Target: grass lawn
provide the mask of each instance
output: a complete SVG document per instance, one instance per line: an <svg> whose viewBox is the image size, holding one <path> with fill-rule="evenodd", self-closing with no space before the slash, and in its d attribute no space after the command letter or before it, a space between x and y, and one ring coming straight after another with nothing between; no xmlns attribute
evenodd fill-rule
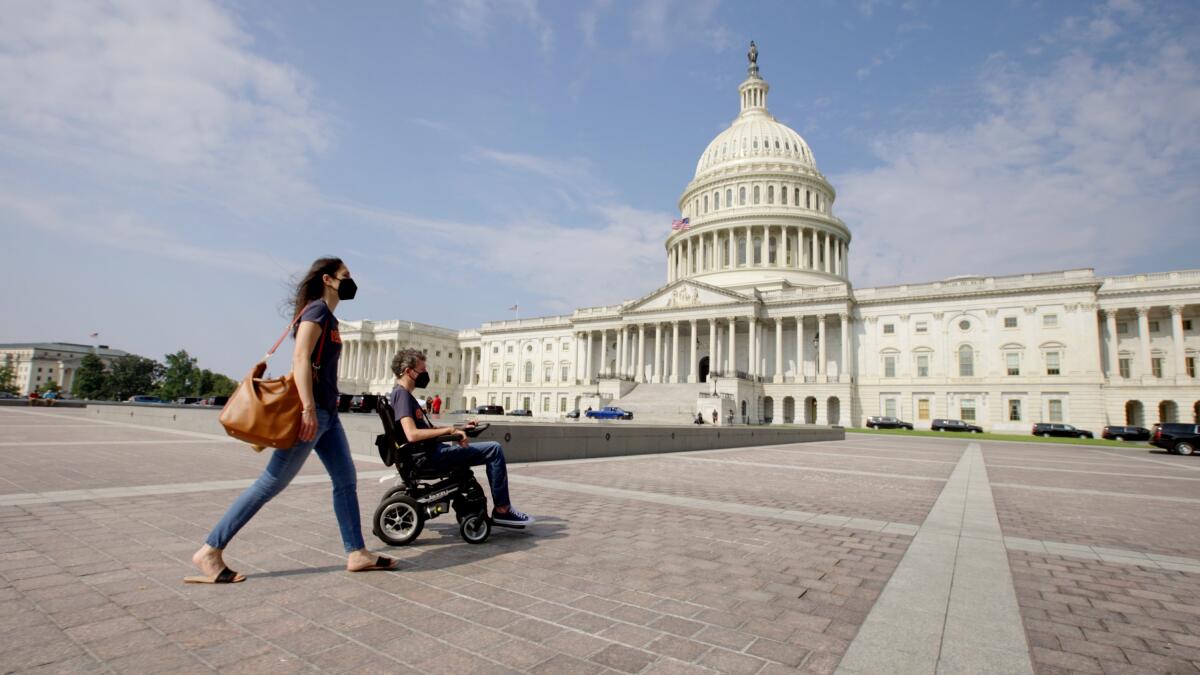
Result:
<svg viewBox="0 0 1200 675"><path fill-rule="evenodd" d="M1143 448L1150 447L1146 441L1116 441L1097 438L1093 439L1085 439L1054 437L1041 437L1030 434L1021 435L1015 434L947 432L938 432L922 430L873 429L867 428L846 428L846 432L886 435L915 436L927 436L941 438L953 438L960 437L971 440L987 440L1065 444L1103 446L1123 448Z"/></svg>

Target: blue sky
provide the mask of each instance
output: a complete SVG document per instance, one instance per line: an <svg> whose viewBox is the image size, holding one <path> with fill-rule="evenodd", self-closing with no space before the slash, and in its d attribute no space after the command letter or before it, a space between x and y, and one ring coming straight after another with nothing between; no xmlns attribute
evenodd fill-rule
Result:
<svg viewBox="0 0 1200 675"><path fill-rule="evenodd" d="M0 29L0 225L10 289L4 296L0 341L84 341L96 330L105 344L155 357L184 347L208 367L239 377L279 332L290 278L320 254L342 255L361 284L359 298L338 308L340 319L412 319L459 329L510 316L515 302L524 318L640 297L665 281L663 242L702 149L735 117L748 40L757 40L772 113L804 136L839 195L833 210L852 228L851 277L857 287L933 280L956 274L1004 274L1084 266L1112 274L1195 268L1200 235L1200 7L1192 2L733 2L715 0L283 3L189 1L86 3L14 0Z"/></svg>

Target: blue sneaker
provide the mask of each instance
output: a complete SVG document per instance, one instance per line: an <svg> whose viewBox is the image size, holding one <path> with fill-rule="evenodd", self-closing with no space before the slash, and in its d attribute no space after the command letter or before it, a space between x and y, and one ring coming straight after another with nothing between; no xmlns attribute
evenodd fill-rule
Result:
<svg viewBox="0 0 1200 675"><path fill-rule="evenodd" d="M492 515L493 522L497 525L512 527L523 527L531 525L536 521L533 517L523 513L510 506L509 510L503 513L493 510Z"/></svg>

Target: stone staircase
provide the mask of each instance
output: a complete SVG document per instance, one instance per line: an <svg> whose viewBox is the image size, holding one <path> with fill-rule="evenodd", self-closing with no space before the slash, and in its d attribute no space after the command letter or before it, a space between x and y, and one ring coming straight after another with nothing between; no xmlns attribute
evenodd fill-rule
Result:
<svg viewBox="0 0 1200 675"><path fill-rule="evenodd" d="M690 384L661 384L641 383L623 396L614 400L612 404L633 412L635 422L643 423L682 424L691 423L696 411L696 401L699 394L708 390L713 385L704 383Z"/></svg>

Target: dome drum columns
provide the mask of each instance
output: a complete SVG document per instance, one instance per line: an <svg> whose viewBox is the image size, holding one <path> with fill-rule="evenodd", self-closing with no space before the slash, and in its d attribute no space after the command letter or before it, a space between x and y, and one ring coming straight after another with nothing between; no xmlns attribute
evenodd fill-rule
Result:
<svg viewBox="0 0 1200 675"><path fill-rule="evenodd" d="M844 279L848 277L848 241L843 235L817 227L801 225L737 225L675 235L668 244L668 283L680 279L722 272L741 270L774 269L823 274Z"/></svg>

